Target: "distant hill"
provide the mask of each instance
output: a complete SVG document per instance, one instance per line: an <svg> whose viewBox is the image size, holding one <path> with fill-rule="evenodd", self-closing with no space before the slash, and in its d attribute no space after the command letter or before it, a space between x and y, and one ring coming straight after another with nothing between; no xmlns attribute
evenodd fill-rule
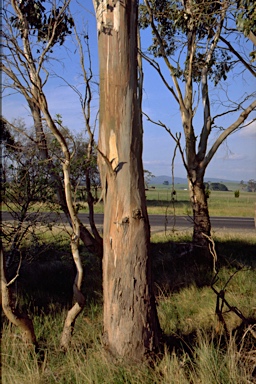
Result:
<svg viewBox="0 0 256 384"><path fill-rule="evenodd" d="M170 185L172 182L172 178L170 176L166 176L164 175L162 176L156 176L153 178L151 180L149 184L152 185L157 185L162 184L165 182L163 181L168 181ZM185 184L187 183L187 179L185 178L175 177L174 180L175 184Z"/></svg>
<svg viewBox="0 0 256 384"><path fill-rule="evenodd" d="M163 181L168 181L170 185L172 182L172 178L169 176L163 175L161 176L156 176L153 178L151 180L149 184L152 185L157 185L161 184L161 185L165 182ZM239 181L223 179L217 178L205 177L205 182L211 182L230 183L239 183ZM175 177L174 179L174 183L177 184L187 184L187 179L185 178Z"/></svg>

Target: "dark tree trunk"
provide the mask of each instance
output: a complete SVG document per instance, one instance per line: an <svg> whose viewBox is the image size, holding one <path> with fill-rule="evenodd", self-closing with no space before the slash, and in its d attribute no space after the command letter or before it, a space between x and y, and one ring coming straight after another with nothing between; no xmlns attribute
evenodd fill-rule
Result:
<svg viewBox="0 0 256 384"><path fill-rule="evenodd" d="M210 245L209 239L211 235L211 224L209 214L207 197L203 180L203 175L197 176L193 178L189 176L190 197L193 213L193 236L194 252L196 256L197 261L208 266L212 266L212 256L210 253L209 245Z"/></svg>

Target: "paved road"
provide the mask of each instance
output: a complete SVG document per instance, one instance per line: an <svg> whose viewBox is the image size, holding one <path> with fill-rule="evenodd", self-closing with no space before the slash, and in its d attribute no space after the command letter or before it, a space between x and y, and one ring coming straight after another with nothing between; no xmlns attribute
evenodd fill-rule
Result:
<svg viewBox="0 0 256 384"><path fill-rule="evenodd" d="M151 228L153 229L161 230L165 228L165 224L170 230L174 224L176 228L181 228L188 229L192 227L193 223L191 218L187 216L178 216L174 217L169 215L166 217L163 215L150 215L149 217ZM255 223L253 218L235 217L211 217L211 221L213 229L217 229L223 228L227 229L246 230L246 229L250 230L255 229ZM48 222L60 221L66 222L64 214L58 216L54 213L43 213ZM83 213L78 215L82 223L89 224L88 214ZM95 214L95 221L96 225L102 225L103 221L103 214ZM2 212L2 221L14 220L8 212L7 212Z"/></svg>

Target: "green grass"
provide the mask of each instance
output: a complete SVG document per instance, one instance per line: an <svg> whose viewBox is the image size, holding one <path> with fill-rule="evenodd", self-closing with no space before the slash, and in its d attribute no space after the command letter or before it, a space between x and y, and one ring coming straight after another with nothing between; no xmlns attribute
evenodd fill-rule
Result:
<svg viewBox="0 0 256 384"><path fill-rule="evenodd" d="M24 346L18 330L3 319L2 338L2 384L46 384L50 383L127 384L239 384L255 382L256 359L256 341L252 334L256 332L256 326L242 327L238 316L224 308L223 314L229 333L225 335L222 325L216 317L215 310L217 298L198 266L194 265L190 250L191 233L187 232L168 234L157 234L152 237L151 250L158 312L161 326L165 335L163 350L149 366L143 363L135 367L122 361L113 361L104 350L102 343L102 302L100 261L81 247L85 276L83 291L86 296L86 307L77 322L69 351L64 355L58 348L65 315L70 304L67 298L67 290L72 290L72 263L69 248L68 237L61 231L55 230L55 239L49 234L43 232L38 244L42 252L29 253L29 243L26 244L25 260L33 274L21 268L17 293L19 302L27 308L33 320L40 349L38 354ZM256 320L256 261L255 256L256 240L254 235L249 233L245 236L229 233L215 236L216 247L219 259L218 263L219 273L215 287L218 291L225 288L225 297L231 306L237 307L247 319ZM56 268L60 267L60 260L62 267L56 275ZM43 244L47 246L43 252ZM55 296L52 290L55 286Z"/></svg>
<svg viewBox="0 0 256 384"><path fill-rule="evenodd" d="M241 191L239 199L234 197L234 192L230 191L225 192L217 191L211 191L210 197L208 200L209 210L210 216L223 216L254 217L255 213L256 193L253 193ZM173 214L175 209L175 215L184 215L189 214L190 216L192 212L189 197L189 192L182 189L180 190L176 190L175 202L171 204L171 188L158 188L154 190L150 190L146 191L148 212L150 214Z"/></svg>
<svg viewBox="0 0 256 384"><path fill-rule="evenodd" d="M222 192L220 191L212 191L209 199L208 200L209 210L210 216L254 217L255 215L256 193L242 191L240 185L231 184L227 186L233 189L233 191ZM159 186L155 189L150 189L146 191L148 214L170 214L183 215L192 214L188 191L183 189L188 187L185 185L175 185L176 193L176 202L171 203L171 187ZM94 205L94 213L103 213L104 208L102 200ZM84 213L88 212L88 207L87 203L79 202L79 212ZM40 206L42 212L43 210L48 211L47 207L42 208L42 204L37 203L33 207L33 211L36 211ZM240 189L240 195L238 199L234 197L234 189ZM2 209L3 210L7 209L3 204Z"/></svg>

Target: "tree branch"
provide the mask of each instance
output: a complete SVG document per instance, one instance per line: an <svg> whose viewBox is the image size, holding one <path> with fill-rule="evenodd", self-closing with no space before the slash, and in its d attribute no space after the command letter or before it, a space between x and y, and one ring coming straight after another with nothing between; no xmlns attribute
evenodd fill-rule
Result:
<svg viewBox="0 0 256 384"><path fill-rule="evenodd" d="M160 45L161 53L163 56L165 62L171 74L172 79L177 92L177 97L179 101L180 107L183 111L185 110L185 106L181 90L178 83L177 79L174 74L175 69L171 64L166 54L164 46L163 41L154 22L154 17L153 12L149 4L148 0L144 0L147 9L150 17L150 24L152 29L154 33L157 38L159 45Z"/></svg>
<svg viewBox="0 0 256 384"><path fill-rule="evenodd" d="M256 101L255 101L249 105L240 115L235 122L225 129L217 139L209 151L202 163L202 166L206 168L209 163L219 147L223 142L229 135L237 130L246 119L252 111L256 110Z"/></svg>
<svg viewBox="0 0 256 384"><path fill-rule="evenodd" d="M223 36L220 36L219 39L225 43L228 47L229 49L239 60L254 77L256 77L256 72L254 71L252 66L244 60L244 59L233 47L230 42L226 40ZM256 42L255 43L256 45Z"/></svg>

